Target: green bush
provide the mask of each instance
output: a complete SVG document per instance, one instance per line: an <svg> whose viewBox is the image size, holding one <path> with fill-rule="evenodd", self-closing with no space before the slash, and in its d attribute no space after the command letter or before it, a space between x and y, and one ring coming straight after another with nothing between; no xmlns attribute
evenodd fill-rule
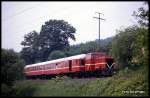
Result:
<svg viewBox="0 0 150 98"><path fill-rule="evenodd" d="M13 95L11 96L22 96L20 97L25 96L32 96L32 95L34 92L38 87L38 83L30 81L16 81L13 87Z"/></svg>
<svg viewBox="0 0 150 98"><path fill-rule="evenodd" d="M1 96L11 96L12 92L12 90L11 86L9 86L5 84L1 84Z"/></svg>
<svg viewBox="0 0 150 98"><path fill-rule="evenodd" d="M23 70L24 64L23 60L19 57L19 54L18 54L12 50L10 50L2 49L1 52L2 53L1 58L1 62L2 60L1 65L1 77L2 77L1 79L2 83L9 85L12 85L13 83L13 81L23 79L24 77Z"/></svg>

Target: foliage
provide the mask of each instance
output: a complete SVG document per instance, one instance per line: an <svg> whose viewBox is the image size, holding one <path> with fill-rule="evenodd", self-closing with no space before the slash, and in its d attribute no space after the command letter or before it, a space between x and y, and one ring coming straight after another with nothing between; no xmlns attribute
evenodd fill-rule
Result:
<svg viewBox="0 0 150 98"><path fill-rule="evenodd" d="M64 48L69 46L69 42L68 40L69 38L73 40L75 40L75 38L74 34L76 30L75 29L75 28L63 20L50 20L44 23L46 24L42 26L40 33L40 39L39 39L41 50L41 55L43 60L47 60L48 57L51 52L55 50L63 50Z"/></svg>
<svg viewBox="0 0 150 98"><path fill-rule="evenodd" d="M149 43L148 39L149 31L148 33L149 26L148 28L149 22L149 8L144 7L140 7L138 10L138 12L135 12L134 10L133 15L134 16L137 18L139 25L140 23L140 27L139 31L136 36L137 36L137 37L136 41L135 46L137 49L136 48L134 53L135 53L134 57L135 55L134 61L135 61L140 65L147 65L145 66L149 65L149 61L148 63L149 57L149 45L148 47ZM145 5L148 5L148 2L145 2Z"/></svg>
<svg viewBox="0 0 150 98"><path fill-rule="evenodd" d="M30 64L35 62L39 60L40 60L40 54L39 56L40 47L38 46L39 42L38 43L39 39L39 35L38 32L34 31L33 31L29 33L24 36L24 41L20 42L22 43L20 44L24 46L21 52L21 56L25 61L27 64Z"/></svg>
<svg viewBox="0 0 150 98"><path fill-rule="evenodd" d="M35 92L35 91L39 85L39 82L35 83L37 82L32 82L29 80L25 80L27 81L16 81L12 87L13 91L13 94L10 96L16 97L14 96L23 97L27 97L32 96L33 92Z"/></svg>
<svg viewBox="0 0 150 98"><path fill-rule="evenodd" d="M20 42L22 43L20 44L26 47L32 47L32 48L36 46L38 40L38 36L39 36L38 32L34 31L33 31L29 33L24 36L24 41Z"/></svg>
<svg viewBox="0 0 150 98"><path fill-rule="evenodd" d="M26 64L29 64L38 62L47 60L50 53L55 50L60 50L60 51L69 46L69 42L68 40L69 38L73 40L75 40L75 38L74 34L76 30L75 29L75 28L63 20L50 20L46 22L44 23L46 24L42 25L41 30L39 34L35 31L31 32L28 34L24 36L24 41L21 42L21 45L25 46L24 47L21 52L22 56L22 57L26 62Z"/></svg>
<svg viewBox="0 0 150 98"><path fill-rule="evenodd" d="M11 96L13 93L12 84L13 86L14 81L19 80L25 79L24 78L23 69L24 65L24 61L21 59L19 54L10 49L11 50L2 49L1 52L1 84L2 82L1 88L2 92L1 93L2 96Z"/></svg>
<svg viewBox="0 0 150 98"><path fill-rule="evenodd" d="M11 96L13 90L12 90L11 86L7 86L9 85L3 83L2 85L1 83L1 93L2 95L0 96L6 97L7 96Z"/></svg>
<svg viewBox="0 0 150 98"><path fill-rule="evenodd" d="M49 60L57 59L65 57L65 53L61 51L55 50L57 51L52 51L49 56L48 59Z"/></svg>
<svg viewBox="0 0 150 98"><path fill-rule="evenodd" d="M134 65L134 66L136 65L140 65L140 62L142 62L142 59L148 62L148 59L142 58L141 57L141 56L148 57L148 35L147 37L148 32L146 28L143 28L135 26L130 26L130 27L123 29L125 30L120 30L119 32L114 38L112 42L112 48L110 52L112 53L110 53L117 61L117 63L123 67ZM143 53L143 48L144 50L145 53ZM149 64L147 63L148 64L143 64L145 65Z"/></svg>
<svg viewBox="0 0 150 98"><path fill-rule="evenodd" d="M133 51L135 47L133 47L133 45L135 41L136 37L135 35L137 31L137 29L136 31L137 27L131 27L127 28L123 31L119 31L119 33L115 36L113 41L112 44L112 51L111 49L112 54L116 59L118 62L120 66L121 64L123 68L124 67L130 64L131 64L131 60L133 55Z"/></svg>
<svg viewBox="0 0 150 98"><path fill-rule="evenodd" d="M138 34L134 36L137 36L136 41L134 44L135 49L134 50L134 56L133 54L134 58L133 61L139 64L139 65L143 64L141 65L150 65L148 64L149 52L149 48L148 43L149 45L148 36L148 29L143 28L139 28L137 33Z"/></svg>
<svg viewBox="0 0 150 98"><path fill-rule="evenodd" d="M105 93L103 93L104 97L106 95L110 96L108 95L115 96L148 96L148 71L145 66L144 68L142 67L139 68L139 69L135 71L128 69L129 70L125 69L124 69L120 71L119 72L117 75L112 78L113 82L109 82L111 83L107 88L106 86ZM122 74L122 72L125 73L127 74ZM139 93L139 92L143 92L141 93ZM137 92L138 92L137 94L136 92Z"/></svg>
<svg viewBox="0 0 150 98"><path fill-rule="evenodd" d="M111 48L111 42L113 37L109 37L111 38L107 38L103 40L101 40L101 42L100 46L97 40L93 41L85 42L87 43L82 43L75 45L73 45L69 47L64 49L64 53L68 56L70 56L84 53L99 52L105 52L107 55L108 53Z"/></svg>
<svg viewBox="0 0 150 98"><path fill-rule="evenodd" d="M134 16L138 19L138 23L142 26L144 26L148 27L149 23L149 8L147 9L143 7L140 7L138 10L138 12L134 11L133 13L133 17ZM148 2L145 2L145 5L148 5Z"/></svg>
<svg viewBox="0 0 150 98"><path fill-rule="evenodd" d="M16 80L22 79L24 77L23 72L24 63L22 59L19 57L19 55L12 50L8 50L2 49L1 52L2 56L1 54L1 82L6 84L11 85L12 82Z"/></svg>
<svg viewBox="0 0 150 98"><path fill-rule="evenodd" d="M148 36L148 27L147 29L149 22L148 23L149 13L149 9L144 9L146 8L143 7L139 8L138 12L135 12L134 10L133 16L137 17L140 25L140 27L136 26L132 26L128 27L123 30L120 30L116 36L115 36L113 41L112 42L110 53L112 55L116 58L118 65L122 66L123 67L129 66L136 67L138 65L149 65L148 61L149 55L149 51L148 43L149 45Z"/></svg>

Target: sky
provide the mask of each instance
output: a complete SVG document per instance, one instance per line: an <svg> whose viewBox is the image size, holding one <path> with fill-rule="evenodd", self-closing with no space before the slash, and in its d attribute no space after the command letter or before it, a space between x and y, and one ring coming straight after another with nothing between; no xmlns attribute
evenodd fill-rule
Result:
<svg viewBox="0 0 150 98"><path fill-rule="evenodd" d="M38 32L40 32L41 26L47 21L51 19L64 20L68 22L70 24L75 28L76 28L76 33L75 35L76 41L71 41L73 40L69 39L70 44L73 45L86 42L91 41L98 39L98 30L99 26L98 24L98 20L92 17L98 17L97 11L104 14L100 17L106 19L105 21L101 20L100 33L101 39L103 39L114 36L118 33L115 31L132 25L137 24L137 20L132 16L133 12L133 11L137 11L139 7L145 6L143 2L129 2L131 1L125 2L73 2L22 2L4 2L3 0L2 5L2 9L1 13L2 15L1 19L2 32L2 48L15 50L16 52L20 52L23 47L20 43L24 40L24 35L29 33L34 30Z"/></svg>

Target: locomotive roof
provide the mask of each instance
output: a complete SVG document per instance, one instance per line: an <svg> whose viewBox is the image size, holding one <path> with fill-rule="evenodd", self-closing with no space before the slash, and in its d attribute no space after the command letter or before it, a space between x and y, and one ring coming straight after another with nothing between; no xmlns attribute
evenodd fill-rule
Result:
<svg viewBox="0 0 150 98"><path fill-rule="evenodd" d="M59 62L64 61L70 60L77 59L85 58L86 54L81 54L79 55L78 55L67 57L54 60L43 62L34 64L26 65L25 68L35 66L45 65L46 64Z"/></svg>

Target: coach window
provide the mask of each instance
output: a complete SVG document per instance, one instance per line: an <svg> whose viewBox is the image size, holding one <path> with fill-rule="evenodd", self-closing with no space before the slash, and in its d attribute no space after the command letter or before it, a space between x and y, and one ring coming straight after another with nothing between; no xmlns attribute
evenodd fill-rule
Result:
<svg viewBox="0 0 150 98"><path fill-rule="evenodd" d="M42 70L42 66L40 66L40 70Z"/></svg>
<svg viewBox="0 0 150 98"><path fill-rule="evenodd" d="M56 62L56 69L58 65Z"/></svg>
<svg viewBox="0 0 150 98"><path fill-rule="evenodd" d="M44 65L43 68L44 71L46 69L46 65Z"/></svg>
<svg viewBox="0 0 150 98"><path fill-rule="evenodd" d="M50 69L49 65L47 65L46 69Z"/></svg>

